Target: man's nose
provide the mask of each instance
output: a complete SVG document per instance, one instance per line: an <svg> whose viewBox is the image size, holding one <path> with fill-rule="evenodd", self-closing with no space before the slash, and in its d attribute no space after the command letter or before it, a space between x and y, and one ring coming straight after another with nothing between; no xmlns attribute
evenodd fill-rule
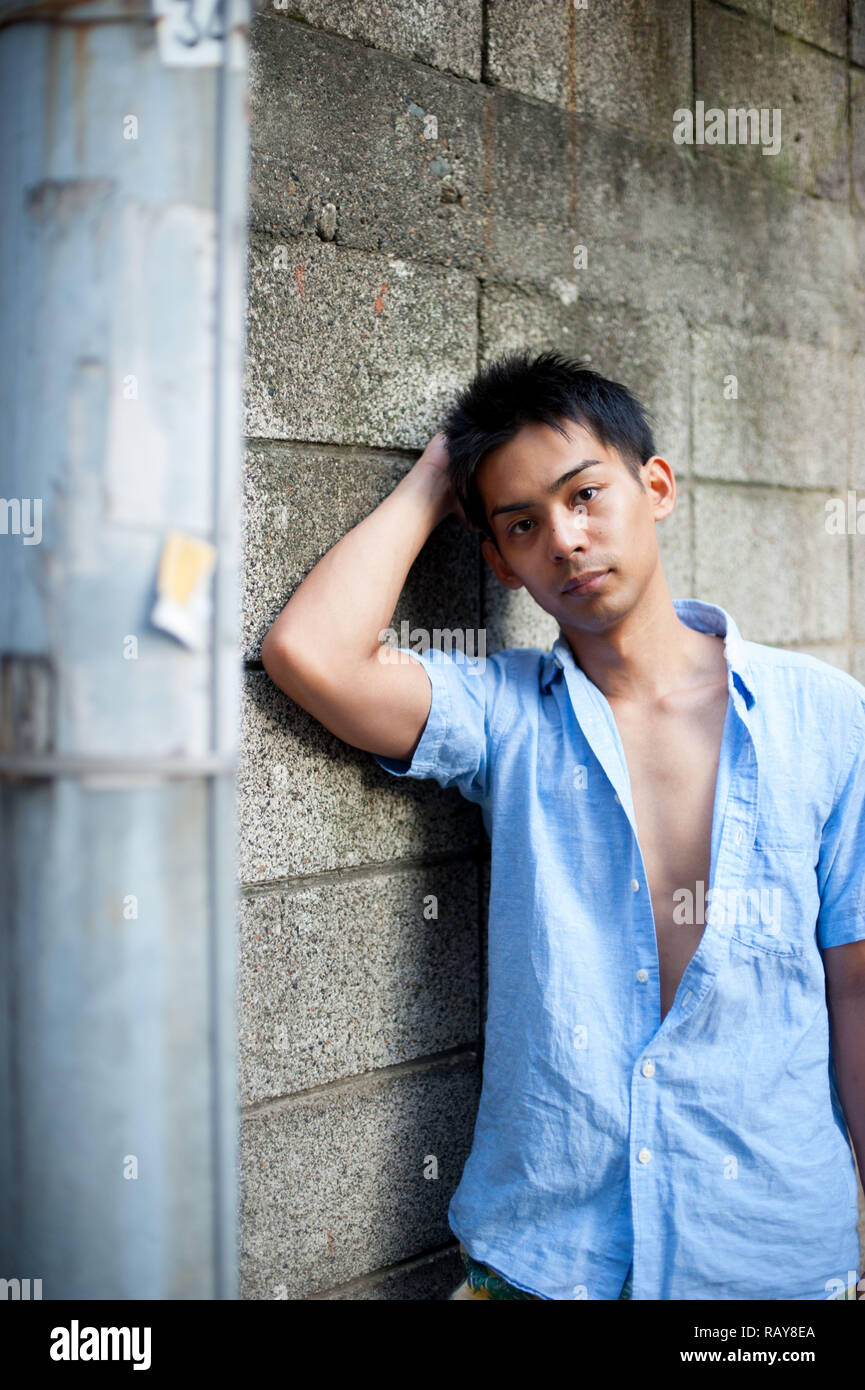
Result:
<svg viewBox="0 0 865 1390"><path fill-rule="evenodd" d="M584 548L586 534L587 510L583 505L575 508L557 510L550 518L550 553L553 558L567 557L576 549Z"/></svg>

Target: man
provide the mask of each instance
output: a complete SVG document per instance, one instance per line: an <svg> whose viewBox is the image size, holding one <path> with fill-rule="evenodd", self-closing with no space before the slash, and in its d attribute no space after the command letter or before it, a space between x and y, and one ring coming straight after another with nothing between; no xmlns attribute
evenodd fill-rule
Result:
<svg viewBox="0 0 865 1390"><path fill-rule="evenodd" d="M743 640L731 615L713 603L671 598L659 556L655 526L673 510L677 492L671 465L657 453L643 407L626 388L557 353L519 352L479 372L416 464L387 498L319 560L266 635L261 660L274 681L338 737L373 754L395 776L431 777L480 805L491 842L488 996L482 1090L472 1149L448 1211L470 1278L455 1296L662 1300L855 1298L860 1260L853 1147L865 1172L865 686L816 658ZM526 590L561 627L552 651L509 649L480 660L432 649L418 654L379 647L409 570L432 529L451 511L483 533L482 552L501 584Z"/></svg>

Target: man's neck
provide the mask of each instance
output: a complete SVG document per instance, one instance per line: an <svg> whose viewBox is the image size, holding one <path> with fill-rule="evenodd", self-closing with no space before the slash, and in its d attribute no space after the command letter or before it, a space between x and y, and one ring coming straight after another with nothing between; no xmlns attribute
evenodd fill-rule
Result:
<svg viewBox="0 0 865 1390"><path fill-rule="evenodd" d="M620 620L604 630L597 632L562 627L562 631L583 671L608 699L651 704L671 694L718 680L726 671L722 638L694 630L678 618L663 573L659 571L659 579L644 594L638 605Z"/></svg>

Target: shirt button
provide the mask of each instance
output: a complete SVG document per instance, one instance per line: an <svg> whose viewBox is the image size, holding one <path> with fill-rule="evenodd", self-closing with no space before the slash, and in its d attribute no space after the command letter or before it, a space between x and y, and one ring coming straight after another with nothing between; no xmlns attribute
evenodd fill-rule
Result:
<svg viewBox="0 0 865 1390"><path fill-rule="evenodd" d="M636 978L639 982L643 983L647 981L649 977L648 975L648 971L644 969L639 969L636 975Z"/></svg>
<svg viewBox="0 0 865 1390"><path fill-rule="evenodd" d="M743 836L743 832L741 827L739 827L736 832L735 838L735 842L737 845L741 843Z"/></svg>
<svg viewBox="0 0 865 1390"><path fill-rule="evenodd" d="M638 880L632 878L631 882L631 886L634 891L638 890L640 886Z"/></svg>
<svg viewBox="0 0 865 1390"><path fill-rule="evenodd" d="M653 1076L655 1072L655 1064L650 1060L646 1060L643 1064L641 1069L644 1076L649 1077Z"/></svg>
<svg viewBox="0 0 865 1390"><path fill-rule="evenodd" d="M646 1148L642 1148L638 1154L638 1158L641 1163L646 1164L650 1161L652 1156L650 1151Z"/></svg>
<svg viewBox="0 0 865 1390"><path fill-rule="evenodd" d="M614 794L614 800L617 804L621 804L620 801L620 797L619 799L618 794Z"/></svg>

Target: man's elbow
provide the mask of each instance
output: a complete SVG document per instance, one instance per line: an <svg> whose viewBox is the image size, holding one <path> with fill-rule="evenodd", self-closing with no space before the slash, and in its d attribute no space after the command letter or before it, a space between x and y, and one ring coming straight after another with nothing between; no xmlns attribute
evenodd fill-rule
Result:
<svg viewBox="0 0 865 1390"><path fill-rule="evenodd" d="M335 685L332 672L328 672L321 659L320 644L313 644L285 631L277 633L270 629L262 642L261 659L264 669L274 684L296 703L316 717L336 699L340 690L344 691L347 686L345 682Z"/></svg>
<svg viewBox="0 0 865 1390"><path fill-rule="evenodd" d="M300 643L294 640L285 632L278 633L273 626L265 635L261 645L261 659L264 670L276 685L288 693L301 677L302 665L302 648Z"/></svg>

